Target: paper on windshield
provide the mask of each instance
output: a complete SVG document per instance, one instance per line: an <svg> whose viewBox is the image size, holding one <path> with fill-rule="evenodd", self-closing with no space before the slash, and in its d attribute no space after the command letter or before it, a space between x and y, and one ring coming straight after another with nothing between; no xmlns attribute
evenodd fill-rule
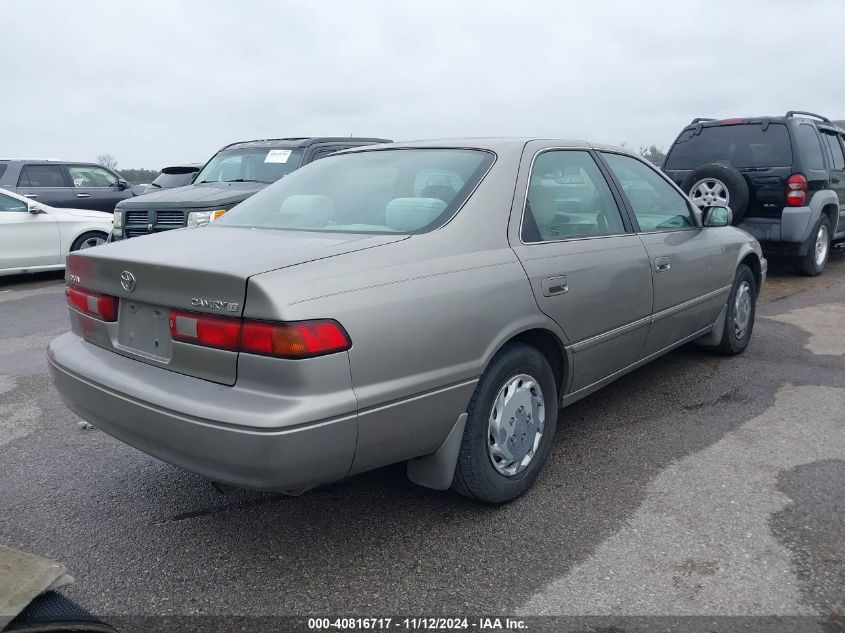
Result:
<svg viewBox="0 0 845 633"><path fill-rule="evenodd" d="M276 150L270 150L266 156L264 160L265 163L286 163L288 160L293 150L285 149L278 149Z"/></svg>

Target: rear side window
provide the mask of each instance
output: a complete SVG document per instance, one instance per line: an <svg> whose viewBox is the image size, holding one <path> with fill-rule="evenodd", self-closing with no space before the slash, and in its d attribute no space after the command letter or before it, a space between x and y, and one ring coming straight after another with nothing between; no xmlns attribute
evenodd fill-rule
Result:
<svg viewBox="0 0 845 633"><path fill-rule="evenodd" d="M797 142L803 157L806 162L806 168L814 170L824 170L824 161L819 136L814 126L807 124L800 124L796 130L796 136Z"/></svg>
<svg viewBox="0 0 845 633"><path fill-rule="evenodd" d="M692 170L702 165L714 162L726 162L736 168L773 167L791 166L793 161L791 144L786 126L782 124L772 123L764 131L761 123L702 127L697 135L695 129L686 130L681 134L667 157L664 167L670 170Z"/></svg>
<svg viewBox="0 0 845 633"><path fill-rule="evenodd" d="M7 168L7 165L5 164L0 164L0 177L2 177L5 172Z"/></svg>
<svg viewBox="0 0 845 633"><path fill-rule="evenodd" d="M22 168L18 183L18 186L29 187L63 187L68 186L65 180L64 173L61 167L56 165L27 165Z"/></svg>
<svg viewBox="0 0 845 633"><path fill-rule="evenodd" d="M822 137L825 141L830 151L830 155L832 159L832 169L841 170L845 169L845 158L839 137L834 134L823 133Z"/></svg>
<svg viewBox="0 0 845 633"><path fill-rule="evenodd" d="M591 155L587 151L567 150L553 150L541 153L535 159L532 167L522 226L522 240L528 242L551 241L591 236L616 235L625 232L619 209L605 179Z"/></svg>

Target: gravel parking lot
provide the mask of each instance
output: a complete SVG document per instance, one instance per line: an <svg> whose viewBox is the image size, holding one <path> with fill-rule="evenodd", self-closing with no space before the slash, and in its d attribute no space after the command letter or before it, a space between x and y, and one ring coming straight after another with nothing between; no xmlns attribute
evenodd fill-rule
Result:
<svg viewBox="0 0 845 633"><path fill-rule="evenodd" d="M393 614L708 615L790 615L834 619L845 610L845 253L834 252L823 277L801 278L775 266L759 306L752 344L743 356L721 359L691 345L659 359L562 412L553 452L537 486L528 494L503 508L485 507L453 494L425 490L407 482L401 465L378 470L294 498L248 491L219 494L205 480L147 456L96 430L82 430L51 387L44 352L49 340L68 328L61 275L4 279L0 289L0 543L64 562L77 582L64 593L96 613L111 616L139 614L332 614L374 616Z"/></svg>

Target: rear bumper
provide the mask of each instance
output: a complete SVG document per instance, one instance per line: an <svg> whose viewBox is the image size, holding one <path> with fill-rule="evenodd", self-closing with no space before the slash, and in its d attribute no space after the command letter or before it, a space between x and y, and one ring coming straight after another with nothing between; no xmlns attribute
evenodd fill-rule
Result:
<svg viewBox="0 0 845 633"><path fill-rule="evenodd" d="M70 333L53 340L48 349L49 364L54 383L62 399L71 410L103 431L146 453L214 480L240 487L273 490L296 490L343 478L350 469L355 450L357 423L355 413L303 424L284 426L284 410L280 411L278 402L262 404L262 396L251 390L228 387L153 367L99 348ZM219 422L207 413L216 408L225 409L219 417L228 417L231 410L259 419L263 425L242 426ZM188 393L190 401L199 403L190 413L184 405ZM267 426L267 420L280 421L278 427Z"/></svg>
<svg viewBox="0 0 845 633"><path fill-rule="evenodd" d="M761 242L775 242L802 243L807 239L811 230L814 213L812 208L808 206L784 208L780 218L763 218L747 217L742 220L738 226L752 235Z"/></svg>

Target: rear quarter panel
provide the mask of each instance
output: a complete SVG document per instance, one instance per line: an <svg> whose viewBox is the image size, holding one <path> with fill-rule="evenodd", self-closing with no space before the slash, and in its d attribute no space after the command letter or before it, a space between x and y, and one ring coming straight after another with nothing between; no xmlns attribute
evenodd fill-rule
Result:
<svg viewBox="0 0 845 633"><path fill-rule="evenodd" d="M315 318L335 318L345 327L353 344L349 354L353 387L358 403L358 443L353 473L435 451L467 405L478 379L495 352L514 334L537 327L558 328L538 309L524 270L510 247L466 252L451 252L443 235L436 232L389 245L261 275L250 279L244 315L255 318L295 320Z"/></svg>

